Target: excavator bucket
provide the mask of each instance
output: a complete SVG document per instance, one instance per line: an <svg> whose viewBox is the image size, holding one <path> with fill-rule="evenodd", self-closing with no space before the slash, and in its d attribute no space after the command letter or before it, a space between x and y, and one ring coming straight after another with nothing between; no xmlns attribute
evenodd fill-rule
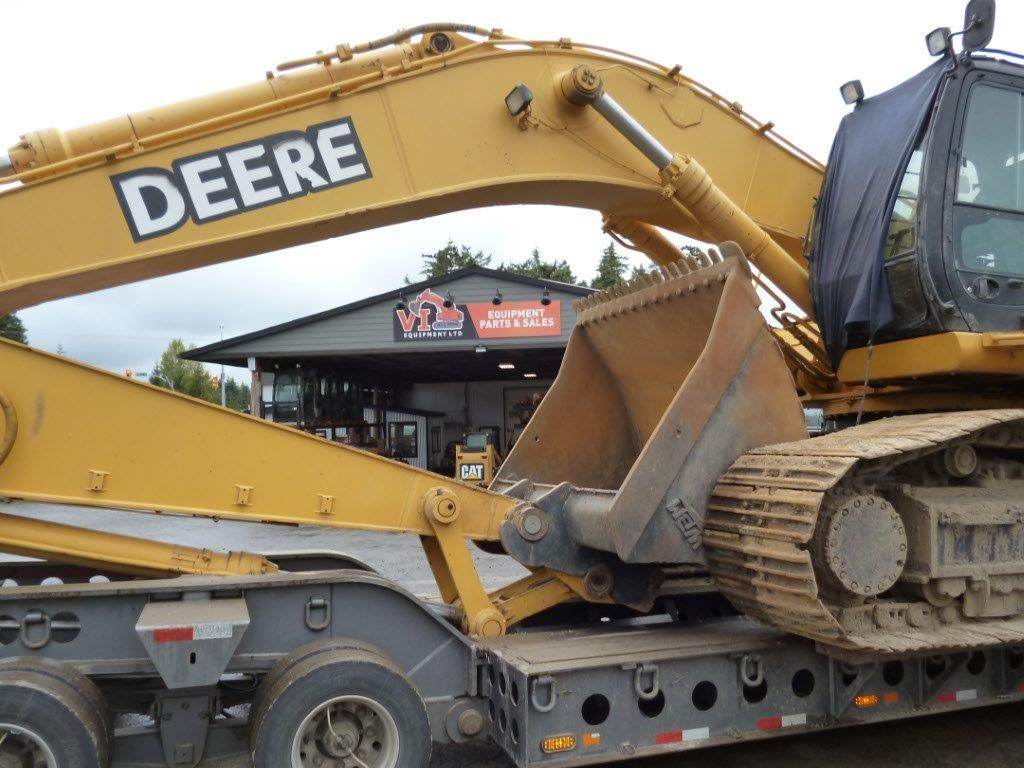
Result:
<svg viewBox="0 0 1024 768"><path fill-rule="evenodd" d="M578 547L613 553L624 563L704 563L702 529L709 498L720 475L742 454L758 446L806 438L805 420L789 370L762 317L748 266L738 246L728 242L705 268L681 262L661 268L661 272L578 301L577 319L559 375L490 487L542 506L542 499L558 491L563 497L559 507L568 539Z"/></svg>

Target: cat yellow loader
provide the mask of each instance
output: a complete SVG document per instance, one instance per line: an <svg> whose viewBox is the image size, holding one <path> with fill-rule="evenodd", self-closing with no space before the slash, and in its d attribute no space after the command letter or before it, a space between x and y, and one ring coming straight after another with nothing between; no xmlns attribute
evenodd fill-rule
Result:
<svg viewBox="0 0 1024 768"><path fill-rule="evenodd" d="M497 430L491 430L469 432L455 448L455 478L464 482L477 483L487 487L493 480L502 460L497 447Z"/></svg>
<svg viewBox="0 0 1024 768"><path fill-rule="evenodd" d="M826 167L786 141L773 127L675 68L572 39L532 40L461 24L430 24L287 63L252 85L71 130L27 132L0 161L0 311L457 209L519 203L567 205L599 210L607 233L655 262L651 275L582 300L559 377L488 488L469 485L10 342L0 343L0 495L13 503L0 518L0 550L42 560L0 570L0 766L194 765L244 748L258 766L426 766L432 741L497 740L517 765L583 765L765 735L783 728L814 729L1020 697L1024 688L1024 336L1020 321L1024 295L1024 71L1015 53L986 49L994 31L994 1L971 0L961 32L939 27L926 38L935 63L891 90L868 99L856 80L841 88L849 105ZM24 500L244 521L416 534L434 574L439 600L423 601L352 560L197 549L49 523L16 513ZM527 576L487 592L473 562L472 543L515 558ZM109 708L151 717L140 731L112 730ZM822 408L829 433L808 439L803 407ZM665 232L713 244L705 257L682 253Z"/></svg>

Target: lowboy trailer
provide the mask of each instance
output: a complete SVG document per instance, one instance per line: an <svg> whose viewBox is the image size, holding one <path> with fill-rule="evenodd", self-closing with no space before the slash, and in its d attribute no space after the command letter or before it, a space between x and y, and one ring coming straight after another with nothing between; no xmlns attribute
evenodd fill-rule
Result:
<svg viewBox="0 0 1024 768"><path fill-rule="evenodd" d="M473 640L453 626L448 606L416 596L355 560L330 553L273 556L281 570L273 575L133 580L45 562L11 562L0 569L0 715L28 689L38 694L26 706L36 729L11 730L0 748L0 766L65 766L60 757L82 739L99 743L113 768L190 767L259 750L269 731L295 755L292 766L404 765L388 757L414 747L429 750L430 744L492 740L520 767L589 765L776 736L891 720L1024 699L1024 648L1012 647L864 662L822 654L809 642L740 616L698 575L668 585L655 610L643 617L615 606L562 605L517 632L494 640ZM323 674L332 666L367 669L373 690L401 689L409 698L352 694L352 675ZM339 716L349 700L363 709ZM358 716L384 725L352 726Z"/></svg>

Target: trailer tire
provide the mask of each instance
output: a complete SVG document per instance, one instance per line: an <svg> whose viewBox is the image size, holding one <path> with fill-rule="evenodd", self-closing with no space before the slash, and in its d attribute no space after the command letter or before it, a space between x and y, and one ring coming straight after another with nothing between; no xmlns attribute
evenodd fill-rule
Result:
<svg viewBox="0 0 1024 768"><path fill-rule="evenodd" d="M277 682L288 670L318 654L350 650L361 650L384 657L384 653L371 644L358 640L342 637L335 637L315 641L301 646L277 661L261 682L255 693L251 710L254 715L264 710L265 693L275 686Z"/></svg>
<svg viewBox="0 0 1024 768"><path fill-rule="evenodd" d="M373 768L428 768L432 745L430 727L424 703L412 683L391 661L371 650L346 648L315 653L289 668L261 693L261 707L253 710L251 718L251 753L255 768L308 768L320 763L346 764L343 759L350 754Z"/></svg>
<svg viewBox="0 0 1024 768"><path fill-rule="evenodd" d="M111 722L104 699L92 681L70 666L42 659L15 659L0 663L0 729L8 734L4 741L19 749L29 749L35 758L58 768L106 768L110 758L112 733ZM0 743L0 755L4 747Z"/></svg>

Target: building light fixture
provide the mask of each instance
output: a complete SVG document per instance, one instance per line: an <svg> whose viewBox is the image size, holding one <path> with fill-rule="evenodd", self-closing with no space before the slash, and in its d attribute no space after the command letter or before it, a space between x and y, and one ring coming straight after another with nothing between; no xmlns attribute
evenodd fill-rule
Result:
<svg viewBox="0 0 1024 768"><path fill-rule="evenodd" d="M405 310L407 306L406 299L403 293L399 295L399 299L395 306L396 310Z"/></svg>
<svg viewBox="0 0 1024 768"><path fill-rule="evenodd" d="M503 362L498 364L498 368L502 370L513 370L515 367L514 363L508 362Z"/></svg>
<svg viewBox="0 0 1024 768"><path fill-rule="evenodd" d="M531 379L537 378L537 374L533 372L527 372L523 374L524 378Z"/></svg>
<svg viewBox="0 0 1024 768"><path fill-rule="evenodd" d="M483 345L477 345L474 350L476 354L484 354L487 352L487 348Z"/></svg>
<svg viewBox="0 0 1024 768"><path fill-rule="evenodd" d="M549 289L545 287L542 294L541 303L543 306L547 306L551 304L551 301Z"/></svg>
<svg viewBox="0 0 1024 768"><path fill-rule="evenodd" d="M496 306L500 305L503 301L503 297L500 289L496 288L491 303Z"/></svg>
<svg viewBox="0 0 1024 768"><path fill-rule="evenodd" d="M454 306L455 302L454 298L450 290L446 295L445 300L444 298L443 304L445 308L450 308Z"/></svg>

